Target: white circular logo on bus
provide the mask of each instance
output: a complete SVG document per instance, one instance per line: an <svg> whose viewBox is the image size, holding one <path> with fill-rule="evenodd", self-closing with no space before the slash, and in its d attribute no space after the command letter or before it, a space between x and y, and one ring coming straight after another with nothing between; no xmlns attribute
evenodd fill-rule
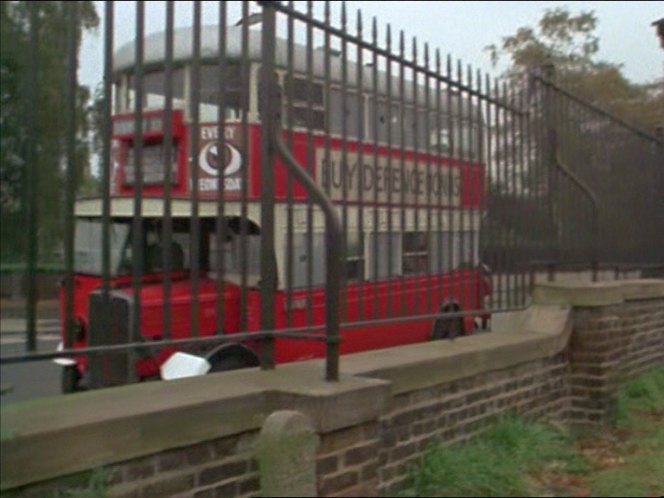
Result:
<svg viewBox="0 0 664 498"><path fill-rule="evenodd" d="M211 176L218 177L219 167L219 157L217 143L211 142L206 145L201 151L199 155L199 165L201 169ZM225 143L225 158L224 176L229 176L238 172L242 165L242 158L240 152L232 144Z"/></svg>

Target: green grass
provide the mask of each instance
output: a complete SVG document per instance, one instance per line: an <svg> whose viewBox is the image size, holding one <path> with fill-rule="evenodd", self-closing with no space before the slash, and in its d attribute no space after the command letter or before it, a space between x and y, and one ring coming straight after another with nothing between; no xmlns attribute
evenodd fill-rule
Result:
<svg viewBox="0 0 664 498"><path fill-rule="evenodd" d="M659 368L628 383L619 392L616 415L616 429L573 435L560 427L539 423L529 423L515 417L501 418L488 432L466 444L432 448L417 467L411 470L401 496L660 496L664 495L664 368Z"/></svg>
<svg viewBox="0 0 664 498"><path fill-rule="evenodd" d="M618 426L626 428L635 428L639 426L643 415L655 415L664 413L664 368L660 368L641 376L624 386L619 392L617 408L617 422Z"/></svg>
<svg viewBox="0 0 664 498"><path fill-rule="evenodd" d="M74 479L84 480L82 484L72 486L72 487L56 492L53 498L103 498L107 497L109 488L108 482L113 475L113 471L108 470L104 468L98 468L88 472L84 472L74 476Z"/></svg>
<svg viewBox="0 0 664 498"><path fill-rule="evenodd" d="M533 485L527 476L527 472L538 472L551 465L571 473L586 471L586 463L571 447L571 436L560 428L540 423L528 423L514 417L507 417L499 420L494 427L482 436L465 445L433 448L427 455L421 465L410 473L403 496L524 496L534 492Z"/></svg>
<svg viewBox="0 0 664 498"><path fill-rule="evenodd" d="M663 496L664 490L664 447L660 447L659 453L648 452L630 457L625 459L625 463L619 467L595 472L588 478L588 483L592 496L615 497L631 496L636 497Z"/></svg>
<svg viewBox="0 0 664 498"><path fill-rule="evenodd" d="M618 400L617 415L617 433L622 436L615 445L615 455L622 460L621 465L612 468L598 469L587 477L592 496L664 496L664 368L660 368L631 382L621 389Z"/></svg>

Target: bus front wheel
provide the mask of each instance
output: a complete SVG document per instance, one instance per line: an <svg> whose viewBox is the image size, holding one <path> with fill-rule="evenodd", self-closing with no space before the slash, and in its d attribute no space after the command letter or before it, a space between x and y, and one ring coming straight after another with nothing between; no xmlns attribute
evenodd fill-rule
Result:
<svg viewBox="0 0 664 498"><path fill-rule="evenodd" d="M239 345L226 345L220 347L208 354L206 358L211 365L209 373L221 372L246 368L255 367L259 365L259 361L254 352L243 346Z"/></svg>

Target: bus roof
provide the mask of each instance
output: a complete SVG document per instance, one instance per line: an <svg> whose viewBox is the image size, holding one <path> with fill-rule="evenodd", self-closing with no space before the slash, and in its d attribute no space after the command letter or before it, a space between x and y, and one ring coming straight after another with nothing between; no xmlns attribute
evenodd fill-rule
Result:
<svg viewBox="0 0 664 498"><path fill-rule="evenodd" d="M147 35L144 41L144 67L148 70L163 67L165 60L165 31ZM185 64L193 59L193 29L189 27L174 29L174 41L173 60L175 64ZM209 25L201 27L201 46L200 51L201 63L217 62L219 55L219 26ZM119 48L114 55L114 73L117 75L131 71L135 62L135 42L133 41ZM239 61L242 57L242 26L227 26L226 31L226 49L227 59ZM395 103L402 100L413 103L412 71L406 70L404 80L404 96L400 96L400 80L398 71L393 71L391 79L391 94ZM249 28L248 35L247 58L254 63L262 60L261 45L262 31ZM307 46L293 42L293 67L295 73L307 75L309 68L307 62ZM326 59L324 50L314 48L312 70L314 78L324 79ZM276 65L284 69L288 67L288 41L278 37L276 45ZM342 59L331 52L329 58L330 66L329 77L331 82L340 84L342 75ZM373 67L365 65L362 70L362 87L370 96L373 91ZM347 60L346 72L347 76L346 80L349 90L357 86L357 64ZM378 69L377 93L382 99L387 93L387 75L383 69ZM437 110L436 97L438 93L434 88L430 88L429 101L432 112ZM426 98L424 85L419 84L417 88L419 104L424 106ZM447 112L447 89L441 88L441 112ZM454 97L451 101L453 109L457 107ZM365 54L365 63L371 62ZM348 52L355 53L354 47ZM433 85L433 77L429 83ZM453 95L458 93L452 89ZM384 63L384 57L379 58ZM419 79L425 78L420 74Z"/></svg>

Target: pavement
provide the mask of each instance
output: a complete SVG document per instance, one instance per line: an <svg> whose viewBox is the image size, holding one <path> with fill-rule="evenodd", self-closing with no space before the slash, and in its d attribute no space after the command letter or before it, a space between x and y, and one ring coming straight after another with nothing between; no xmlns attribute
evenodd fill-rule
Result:
<svg viewBox="0 0 664 498"><path fill-rule="evenodd" d="M27 332L26 307L25 300L11 299L4 298L0 300L0 334L3 338L7 336L12 336L23 335ZM39 334L58 334L60 330L59 305L58 300L44 300L37 303L37 330Z"/></svg>
<svg viewBox="0 0 664 498"><path fill-rule="evenodd" d="M16 335L25 334L27 330L27 320L22 318L0 318L0 333L2 336L9 335ZM37 319L36 327L39 334L47 333L48 334L59 333L60 329L60 323L59 319Z"/></svg>
<svg viewBox="0 0 664 498"><path fill-rule="evenodd" d="M54 396L60 393L60 382L61 368L50 360L0 365L1 392L0 403L3 407L9 404L47 396ZM26 351L27 330L26 303L24 299L14 299L3 297L0 301L0 354L3 358L24 355ZM38 301L37 307L36 338L38 351L43 352L54 351L60 339L59 303L56 299Z"/></svg>

